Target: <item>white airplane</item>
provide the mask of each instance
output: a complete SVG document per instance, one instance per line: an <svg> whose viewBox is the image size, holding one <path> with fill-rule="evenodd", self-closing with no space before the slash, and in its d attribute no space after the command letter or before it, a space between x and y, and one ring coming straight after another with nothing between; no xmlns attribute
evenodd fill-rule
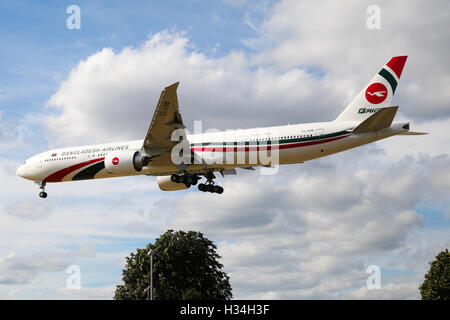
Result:
<svg viewBox="0 0 450 320"><path fill-rule="evenodd" d="M240 168L253 170L255 166L271 166L279 164L287 164L300 163L360 146L396 135L417 135L426 133L409 131L410 123L392 123L398 107L390 105L406 61L407 56L399 56L391 58L334 121L322 122L187 135L178 106L177 93L178 82L166 87L162 92L145 138L141 140L55 149L38 154L28 159L17 169L17 175L35 182L41 187L40 197L47 198L45 187L47 183L139 175L157 176L158 184L161 190L167 191L187 189L198 182L203 175L207 181L198 185L199 191L221 193L224 189L214 183L215 173L228 174L236 174L235 168Z"/></svg>

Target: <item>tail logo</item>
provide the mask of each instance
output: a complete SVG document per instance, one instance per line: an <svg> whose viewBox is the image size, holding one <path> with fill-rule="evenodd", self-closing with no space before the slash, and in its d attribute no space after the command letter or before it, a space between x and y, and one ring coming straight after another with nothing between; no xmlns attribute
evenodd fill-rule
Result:
<svg viewBox="0 0 450 320"><path fill-rule="evenodd" d="M386 99L388 92L386 87L381 83L373 83L366 89L365 96L367 101L372 104L378 104L382 102Z"/></svg>

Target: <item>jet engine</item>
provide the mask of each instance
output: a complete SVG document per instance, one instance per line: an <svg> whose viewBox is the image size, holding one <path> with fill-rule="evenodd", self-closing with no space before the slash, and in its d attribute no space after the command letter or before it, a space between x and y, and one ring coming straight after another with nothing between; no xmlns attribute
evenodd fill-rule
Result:
<svg viewBox="0 0 450 320"><path fill-rule="evenodd" d="M141 171L143 167L147 165L150 161L150 156L143 154L139 151L133 150L125 150L123 151L117 151L108 153L105 157L104 161L107 172L119 175L124 175L136 173Z"/></svg>
<svg viewBox="0 0 450 320"><path fill-rule="evenodd" d="M171 181L171 176L158 176L157 179L159 188L164 191L172 191L188 189L188 187L183 183L179 183Z"/></svg>

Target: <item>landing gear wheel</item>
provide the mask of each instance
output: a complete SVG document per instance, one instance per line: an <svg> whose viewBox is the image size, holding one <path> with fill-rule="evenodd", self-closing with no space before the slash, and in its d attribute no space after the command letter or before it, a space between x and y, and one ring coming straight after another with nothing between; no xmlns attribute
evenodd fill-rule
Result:
<svg viewBox="0 0 450 320"><path fill-rule="evenodd" d="M194 177L190 175L189 175L188 174L185 178L185 182L191 185L192 183L193 185Z"/></svg>
<svg viewBox="0 0 450 320"><path fill-rule="evenodd" d="M172 182L185 184L188 188L193 185L196 185L199 179L198 175L186 173L183 174L172 174L170 178Z"/></svg>
<svg viewBox="0 0 450 320"><path fill-rule="evenodd" d="M201 183L198 185L198 189L203 192L208 192L213 193L222 194L224 190L221 186L215 185L213 180L215 177L213 173L212 172L208 172L204 175L207 180L206 183ZM196 176L197 180L198 179L200 177ZM196 184L197 181L196 181L192 184Z"/></svg>
<svg viewBox="0 0 450 320"><path fill-rule="evenodd" d="M46 182L45 181L43 182L34 182L40 186L38 187L42 190L41 191L39 194L39 195L41 198L45 198L47 197L47 193L45 191Z"/></svg>

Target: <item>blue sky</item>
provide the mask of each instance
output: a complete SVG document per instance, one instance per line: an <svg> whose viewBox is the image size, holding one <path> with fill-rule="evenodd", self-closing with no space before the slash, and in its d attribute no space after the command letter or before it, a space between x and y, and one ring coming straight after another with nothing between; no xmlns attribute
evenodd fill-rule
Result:
<svg viewBox="0 0 450 320"><path fill-rule="evenodd" d="M383 29L376 31L365 29L367 1L349 1L342 5L335 2L228 0L220 1L4 1L0 3L0 178L5 182L0 189L0 298L109 298L120 278L124 257L137 248L142 247L168 229L198 230L217 243L226 270L230 275L235 297L299 299L318 298L417 298L417 288L429 261L449 244L450 163L448 146L450 115L448 44L448 3L440 0L424 8L420 1L412 1L406 7L397 1L380 1ZM397 118L411 122L413 130L432 132L425 137L397 137L310 163L282 168L277 176L267 177L245 171L221 181L226 191L221 198L207 197L194 190L168 194L159 190L153 177L137 177L49 185L46 203L37 198L37 186L15 176L15 168L27 158L55 146L143 138L160 91L169 81L182 80L178 92L184 120L190 128L193 120L205 120L205 128L238 128L333 119L390 56L407 53L409 58L395 97L401 107ZM366 266L379 263L385 288L376 292L365 290ZM83 288L95 288L76 292L65 289L67 265L81 265ZM74 3L81 8L81 30L68 30L66 8ZM132 79L131 83L110 80L112 67L118 78ZM172 59L170 64L161 64L167 54ZM428 65L422 61L439 61Z"/></svg>
<svg viewBox="0 0 450 320"><path fill-rule="evenodd" d="M124 46L139 46L146 40L149 34L168 29L187 31L194 46L203 52L220 55L235 49L243 49L242 39L255 36L255 31L243 22L243 14L242 7L236 8L225 5L219 1L134 1L130 2L116 1L99 2L85 1L76 2L81 7L82 24L80 30L66 28L66 21L69 16L65 10L73 1L7 1L0 4L1 19L3 27L1 33L2 40L9 45L3 46L0 56L1 60L0 69L2 73L1 85L4 93L7 88L12 100L7 99L8 105L8 116L16 116L21 113L16 106L23 105L29 110L35 110L41 107L55 90L77 62L105 47L121 50ZM250 12L249 16L257 23L261 18L261 10L256 9L261 5L246 3L246 11Z"/></svg>
<svg viewBox="0 0 450 320"><path fill-rule="evenodd" d="M139 47L145 42L150 34L164 30L176 30L186 32L192 41L192 50L199 50L207 54L218 56L226 54L232 50L249 49L243 44L242 39L254 37L256 32L243 22L248 16L256 24L261 20L264 7L269 6L269 2L250 1L238 7L230 6L218 1L205 2L201 1L134 1L130 2L118 1L97 2L87 1L44 1L40 2L26 1L5 1L0 4L0 16L3 28L0 33L4 45L0 53L0 93L3 119L8 122L19 122L25 112L40 113L48 112L45 106L50 96L54 93L76 64L90 55L106 47L119 51L128 46ZM66 21L70 15L65 10L74 3L81 8L82 29L67 29ZM37 148L29 151L36 152L46 146L45 133L36 128L38 135L34 135L34 141Z"/></svg>

